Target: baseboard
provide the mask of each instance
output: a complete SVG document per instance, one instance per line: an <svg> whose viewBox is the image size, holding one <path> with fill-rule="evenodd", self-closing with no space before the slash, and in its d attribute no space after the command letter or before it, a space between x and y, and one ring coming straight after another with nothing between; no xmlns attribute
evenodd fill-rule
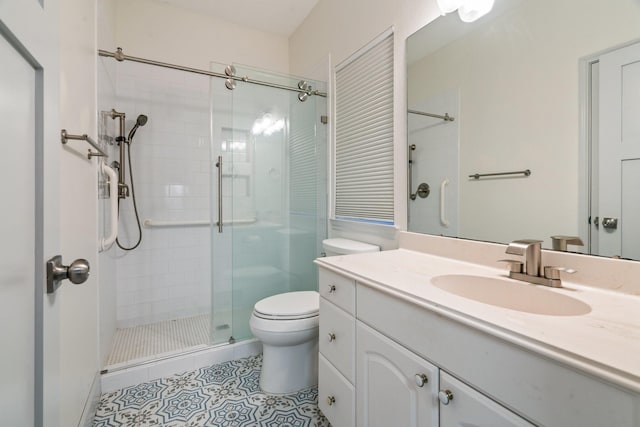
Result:
<svg viewBox="0 0 640 427"><path fill-rule="evenodd" d="M101 386L101 376L98 371L94 377L90 391L84 406L82 415L78 424L78 427L92 427L97 407L102 393Z"/></svg>

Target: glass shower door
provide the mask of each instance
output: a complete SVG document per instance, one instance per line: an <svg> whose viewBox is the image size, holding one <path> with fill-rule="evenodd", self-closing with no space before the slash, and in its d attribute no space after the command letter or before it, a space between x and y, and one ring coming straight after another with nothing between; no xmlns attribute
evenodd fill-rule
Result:
<svg viewBox="0 0 640 427"><path fill-rule="evenodd" d="M310 96L303 102L298 99L298 92L238 81L236 89L232 91L231 118L220 132L220 150L225 165L222 170L224 231L221 238L230 254L230 259L218 255L218 268L225 262L222 281L214 284L213 295L226 295L223 302L214 300L214 330L228 332L235 341L250 338L249 318L257 300L279 293L303 290L317 290L317 275L313 261L319 254L320 241L326 234L326 132L319 116L326 112L326 99L318 96ZM271 73L248 67L236 66L238 75L291 87L298 87L299 78ZM323 83L307 81L314 89L325 90ZM231 297L230 313L224 314L225 305Z"/></svg>

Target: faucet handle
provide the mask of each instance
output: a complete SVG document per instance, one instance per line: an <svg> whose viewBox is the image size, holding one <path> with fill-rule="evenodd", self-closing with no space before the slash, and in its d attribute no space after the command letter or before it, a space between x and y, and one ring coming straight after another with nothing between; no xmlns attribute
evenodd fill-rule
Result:
<svg viewBox="0 0 640 427"><path fill-rule="evenodd" d="M502 259L497 261L498 262L503 262L508 264L508 267L510 272L521 273L522 271L523 266L523 262L516 260L506 259Z"/></svg>
<svg viewBox="0 0 640 427"><path fill-rule="evenodd" d="M554 236L551 236L553 249L555 250L566 251L567 249L567 245L572 245L583 246L584 244L579 236L571 236L558 235Z"/></svg>
<svg viewBox="0 0 640 427"><path fill-rule="evenodd" d="M546 278L551 279L560 279L560 273L563 272L570 274L576 273L578 271L577 270L569 268L553 266L548 266L544 267L544 274Z"/></svg>

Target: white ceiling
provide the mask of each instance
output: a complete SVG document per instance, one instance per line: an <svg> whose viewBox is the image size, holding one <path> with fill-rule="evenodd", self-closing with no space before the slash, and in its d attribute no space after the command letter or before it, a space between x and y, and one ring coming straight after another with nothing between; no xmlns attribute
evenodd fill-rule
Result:
<svg viewBox="0 0 640 427"><path fill-rule="evenodd" d="M178 7L208 14L219 19L250 27L259 30L288 37L294 32L310 12L319 0L197 0L156 0Z"/></svg>

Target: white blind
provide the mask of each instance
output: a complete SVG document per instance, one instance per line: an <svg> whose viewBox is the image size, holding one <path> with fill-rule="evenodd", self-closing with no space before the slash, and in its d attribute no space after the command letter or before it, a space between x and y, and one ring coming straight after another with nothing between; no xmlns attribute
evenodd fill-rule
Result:
<svg viewBox="0 0 640 427"><path fill-rule="evenodd" d="M336 146L335 213L337 218L389 224L393 224L394 219L393 134L393 34L375 43L355 59L336 71Z"/></svg>

